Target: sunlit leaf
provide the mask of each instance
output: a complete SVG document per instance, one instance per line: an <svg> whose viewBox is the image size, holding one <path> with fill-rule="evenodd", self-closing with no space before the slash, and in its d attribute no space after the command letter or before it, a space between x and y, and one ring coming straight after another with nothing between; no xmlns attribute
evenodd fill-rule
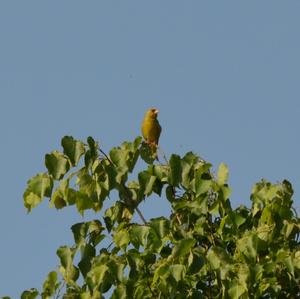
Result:
<svg viewBox="0 0 300 299"><path fill-rule="evenodd" d="M75 281L77 280L79 276L79 272L77 268L73 265L73 261L76 251L75 249L66 246L62 246L57 250L57 254L60 259L61 264L60 271L67 281Z"/></svg>
<svg viewBox="0 0 300 299"><path fill-rule="evenodd" d="M123 229L114 234L114 241L116 245L117 246L121 248L125 248L128 244L130 240L128 231L125 229Z"/></svg>
<svg viewBox="0 0 300 299"><path fill-rule="evenodd" d="M217 181L219 185L225 185L223 184L227 183L229 174L228 168L226 164L222 163L219 166L218 170Z"/></svg>
<svg viewBox="0 0 300 299"><path fill-rule="evenodd" d="M53 151L52 153L48 154L45 155L45 164L48 170L49 174L51 174L52 175L54 179L59 180L63 177L70 168L70 163L68 159L61 153L57 151Z"/></svg>
<svg viewBox="0 0 300 299"><path fill-rule="evenodd" d="M229 291L228 289L228 293L231 299L237 299L241 298L241 296L247 292L245 285L241 284L240 284L238 280L233 280L232 282L231 280Z"/></svg>
<svg viewBox="0 0 300 299"><path fill-rule="evenodd" d="M169 269L172 276L176 281L177 282L184 279L186 271L186 269L184 265L178 264L173 264L175 265L170 265Z"/></svg>
<svg viewBox="0 0 300 299"><path fill-rule="evenodd" d="M39 174L31 178L27 183L27 187L25 191L23 196L24 200L24 204L28 211L29 212L41 202L45 196L50 198L53 186L53 180L48 174L42 173Z"/></svg>

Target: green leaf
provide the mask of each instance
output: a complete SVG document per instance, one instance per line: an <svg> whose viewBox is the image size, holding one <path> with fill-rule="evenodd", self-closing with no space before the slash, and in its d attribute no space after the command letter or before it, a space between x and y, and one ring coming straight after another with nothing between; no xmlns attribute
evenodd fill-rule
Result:
<svg viewBox="0 0 300 299"><path fill-rule="evenodd" d="M286 267L289 273L291 273L294 277L294 266L291 254L287 250L283 249L281 249L277 252L276 261L278 263L283 263Z"/></svg>
<svg viewBox="0 0 300 299"><path fill-rule="evenodd" d="M242 284L240 284L238 280L234 280L230 282L230 287L228 291L228 293L231 299L237 299L241 298L241 296L247 292L246 286Z"/></svg>
<svg viewBox="0 0 300 299"><path fill-rule="evenodd" d="M143 246L145 248L147 245L147 241L150 230L151 229L147 226L143 225L132 225L130 229L130 240L137 249L139 246Z"/></svg>
<svg viewBox="0 0 300 299"><path fill-rule="evenodd" d="M167 185L166 192L166 196L169 202L173 203L175 200L175 190L174 190L175 188L173 186L169 185L168 187Z"/></svg>
<svg viewBox="0 0 300 299"><path fill-rule="evenodd" d="M193 191L195 192L196 196L198 196L204 194L210 190L212 185L212 181L210 180L200 178L196 178L192 181L192 185L194 185Z"/></svg>
<svg viewBox="0 0 300 299"><path fill-rule="evenodd" d="M160 218L152 219L151 218L151 222L149 224L150 226L155 232L159 237L160 239L164 239L169 233L170 229L170 225L169 220L163 217L158 217Z"/></svg>
<svg viewBox="0 0 300 299"><path fill-rule="evenodd" d="M60 180L70 168L70 163L68 159L61 153L57 151L54 151L49 154L45 154L45 164L48 170L49 174L51 174L55 180Z"/></svg>
<svg viewBox="0 0 300 299"><path fill-rule="evenodd" d="M34 288L32 288L29 290L24 291L21 295L21 299L35 299L39 294L39 292Z"/></svg>
<svg viewBox="0 0 300 299"><path fill-rule="evenodd" d="M150 168L152 171L152 175L156 176L159 181L163 182L167 182L168 171L168 167L164 165L154 165Z"/></svg>
<svg viewBox="0 0 300 299"><path fill-rule="evenodd" d="M180 156L173 154L172 154L169 161L170 170L168 179L169 183L173 186L178 186L181 181L181 177L182 169Z"/></svg>
<svg viewBox="0 0 300 299"><path fill-rule="evenodd" d="M88 227L90 236L90 240L93 245L95 246L102 241L105 237L105 235L101 234L105 229L102 225L102 223L98 220L93 220L88 223Z"/></svg>
<svg viewBox="0 0 300 299"><path fill-rule="evenodd" d="M41 173L37 175L28 180L26 189L23 196L24 201L24 205L27 209L29 213L30 212L32 208L36 207L43 199L45 196L50 198L53 186L53 181L51 177L47 174L45 173Z"/></svg>
<svg viewBox="0 0 300 299"><path fill-rule="evenodd" d="M152 286L154 287L156 282L161 279L166 279L170 272L169 270L169 266L166 262L162 262L156 269L153 276Z"/></svg>
<svg viewBox="0 0 300 299"><path fill-rule="evenodd" d="M60 271L64 277L67 282L73 281L77 280L79 276L79 272L77 268L73 265L73 261L76 251L74 248L70 248L66 246L62 246L57 250L57 254L60 259L61 264Z"/></svg>
<svg viewBox="0 0 300 299"><path fill-rule="evenodd" d="M190 151L191 152L187 152L182 159L182 160L191 165L195 165L199 160L199 156L194 153Z"/></svg>
<svg viewBox="0 0 300 299"><path fill-rule="evenodd" d="M259 224L260 226L265 225L271 225L275 223L273 216L273 211L269 207L265 207L262 212L259 222Z"/></svg>
<svg viewBox="0 0 300 299"><path fill-rule="evenodd" d="M187 189L191 186L190 185L192 177L191 173L192 167L193 166L183 160L181 161L182 173L181 183L184 188Z"/></svg>
<svg viewBox="0 0 300 299"><path fill-rule="evenodd" d="M249 211L245 206L241 205L235 210L230 213L230 217L236 226L239 227L245 223L248 217Z"/></svg>
<svg viewBox="0 0 300 299"><path fill-rule="evenodd" d="M175 258L184 256L190 252L190 251L194 246L196 244L196 240L191 238L186 238L188 239L183 239L178 242L175 246L172 251L172 256Z"/></svg>
<svg viewBox="0 0 300 299"><path fill-rule="evenodd" d="M184 265L178 264L173 264L175 265L170 265L169 269L172 276L176 281L177 282L184 279L186 271L186 269Z"/></svg>
<svg viewBox="0 0 300 299"><path fill-rule="evenodd" d="M293 263L294 267L297 267L295 268L300 269L300 250L299 250L295 252L293 256Z"/></svg>
<svg viewBox="0 0 300 299"><path fill-rule="evenodd" d="M207 258L211 265L213 269L218 269L222 270L222 268L226 267L226 266L231 264L231 258L229 255L222 247L214 246L208 251Z"/></svg>
<svg viewBox="0 0 300 299"><path fill-rule="evenodd" d="M58 277L57 272L55 271L53 271L49 273L43 285L43 291L41 295L43 299L47 299L54 295L60 284L57 279Z"/></svg>
<svg viewBox="0 0 300 299"><path fill-rule="evenodd" d="M139 150L138 148L141 141L141 137L137 137L133 143L129 142L123 142L120 147L116 147L111 150L109 154L112 161L115 167L117 168L119 175L124 176L128 172L132 172L133 169L135 165L139 155Z"/></svg>
<svg viewBox="0 0 300 299"><path fill-rule="evenodd" d="M267 243L263 241L263 240L259 238L256 232L249 232L242 238L238 240L237 245L237 250L242 253L248 258L255 262L257 257L259 253L265 251L267 247Z"/></svg>
<svg viewBox="0 0 300 299"><path fill-rule="evenodd" d="M85 245L81 247L81 260L78 265L79 268L83 276L85 277L90 270L91 268L91 262L93 257L95 257L96 252L94 247L89 244L85 244Z"/></svg>
<svg viewBox="0 0 300 299"><path fill-rule="evenodd" d="M107 264L109 268L109 271L112 277L113 277L119 282L123 281L124 275L123 270L124 272L125 265L123 262L121 257L112 257L108 263Z"/></svg>
<svg viewBox="0 0 300 299"><path fill-rule="evenodd" d="M85 165L86 167L90 167L93 163L98 157L98 150L99 146L97 142L90 136L87 139L87 141L89 148L86 152L84 157Z"/></svg>
<svg viewBox="0 0 300 299"><path fill-rule="evenodd" d="M99 265L92 267L91 271L87 274L87 279L89 287L96 290L104 280L104 278L109 269L107 265L103 264L104 265Z"/></svg>
<svg viewBox="0 0 300 299"><path fill-rule="evenodd" d="M85 153L85 148L83 142L76 140L71 136L64 136L61 142L62 146L64 150L64 154L68 157L72 165L72 166L76 166L79 161L81 156Z"/></svg>
<svg viewBox="0 0 300 299"><path fill-rule="evenodd" d="M125 229L123 229L114 234L114 241L117 247L122 248L126 248L130 240L128 231Z"/></svg>
<svg viewBox="0 0 300 299"><path fill-rule="evenodd" d="M84 243L87 235L88 229L88 224L84 222L80 223L78 223L73 225L71 228L71 229L73 233L74 239L77 245L81 243Z"/></svg>
<svg viewBox="0 0 300 299"><path fill-rule="evenodd" d="M139 173L138 177L141 190L141 191L144 195L148 196L152 193L154 184L156 180L156 176L151 175L149 172L145 171Z"/></svg>
<svg viewBox="0 0 300 299"><path fill-rule="evenodd" d="M50 202L50 207L56 206L55 207L56 209L60 209L66 206L67 204L70 205L74 204L76 200L76 193L77 193L74 189L70 188L69 187L69 179L70 181L69 177L68 179L60 181L60 184L55 191L52 196Z"/></svg>
<svg viewBox="0 0 300 299"><path fill-rule="evenodd" d="M94 205L92 199L85 194L81 192L76 192L76 206L79 213L83 216L85 210L92 209Z"/></svg>
<svg viewBox="0 0 300 299"><path fill-rule="evenodd" d="M148 164L153 164L157 156L156 150L155 152L153 148L148 143L144 142L143 142L140 148L140 155L142 159L143 160Z"/></svg>
<svg viewBox="0 0 300 299"><path fill-rule="evenodd" d="M123 150L119 147L114 147L110 152L110 158L114 164L115 165L120 168L123 168L128 169L127 162L128 156L128 152L127 150Z"/></svg>
<svg viewBox="0 0 300 299"><path fill-rule="evenodd" d="M115 289L112 295L111 299L126 299L127 297L126 291L126 287L122 284L119 284Z"/></svg>
<svg viewBox="0 0 300 299"><path fill-rule="evenodd" d="M217 181L220 186L226 184L228 180L229 173L227 165L223 163L222 162L219 166L218 170Z"/></svg>

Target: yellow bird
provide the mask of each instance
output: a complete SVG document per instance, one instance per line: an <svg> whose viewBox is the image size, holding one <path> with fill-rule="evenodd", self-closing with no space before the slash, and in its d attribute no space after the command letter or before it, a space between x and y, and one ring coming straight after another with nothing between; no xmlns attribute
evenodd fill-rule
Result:
<svg viewBox="0 0 300 299"><path fill-rule="evenodd" d="M153 145L156 147L158 146L158 143L161 131L161 127L157 119L157 117L159 110L155 108L150 108L146 113L142 123L141 129L143 137L148 144Z"/></svg>

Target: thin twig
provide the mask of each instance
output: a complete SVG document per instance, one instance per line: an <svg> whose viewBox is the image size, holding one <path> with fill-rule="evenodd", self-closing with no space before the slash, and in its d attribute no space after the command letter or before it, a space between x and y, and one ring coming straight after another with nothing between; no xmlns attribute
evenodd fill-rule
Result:
<svg viewBox="0 0 300 299"><path fill-rule="evenodd" d="M167 158L164 152L161 148L162 147L158 146L158 150L159 150L163 158L167 165L169 165L168 159Z"/></svg>
<svg viewBox="0 0 300 299"><path fill-rule="evenodd" d="M147 222L142 213L139 209L140 208L136 207L135 208L140 217L146 226Z"/></svg>
<svg viewBox="0 0 300 299"><path fill-rule="evenodd" d="M65 282L66 283L64 280L57 292L57 294L55 298L56 299L58 299L60 295L60 293L65 286Z"/></svg>
<svg viewBox="0 0 300 299"><path fill-rule="evenodd" d="M105 157L109 162L111 165L115 166L113 162L112 161L104 151L99 148L99 150Z"/></svg>

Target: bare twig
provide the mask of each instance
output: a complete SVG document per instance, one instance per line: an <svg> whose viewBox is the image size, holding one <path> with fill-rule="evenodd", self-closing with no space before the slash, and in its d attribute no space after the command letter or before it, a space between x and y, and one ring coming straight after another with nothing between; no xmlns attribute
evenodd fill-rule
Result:
<svg viewBox="0 0 300 299"><path fill-rule="evenodd" d="M164 161L165 161L168 166L169 164L169 163L165 153L164 152L161 148L162 147L158 146L158 150L159 150L162 156Z"/></svg>
<svg viewBox="0 0 300 299"><path fill-rule="evenodd" d="M63 288L65 287L65 283L66 283L64 280L63 282L59 288L57 292L57 294L55 298L56 299L58 299Z"/></svg>
<svg viewBox="0 0 300 299"><path fill-rule="evenodd" d="M109 162L111 165L115 166L113 162L112 161L104 151L99 148L99 150L105 157Z"/></svg>

